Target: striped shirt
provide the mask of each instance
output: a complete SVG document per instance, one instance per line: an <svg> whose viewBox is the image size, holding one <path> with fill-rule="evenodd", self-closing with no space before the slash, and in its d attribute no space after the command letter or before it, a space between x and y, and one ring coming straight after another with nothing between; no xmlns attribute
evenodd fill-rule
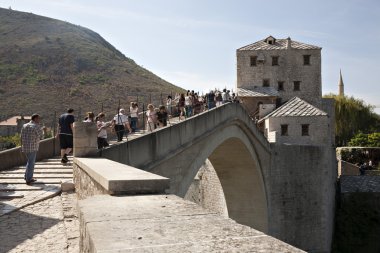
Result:
<svg viewBox="0 0 380 253"><path fill-rule="evenodd" d="M23 125L21 132L22 148L22 152L27 153L34 152L38 151L40 139L42 139L43 135L43 131L41 126L32 121L30 121L30 122Z"/></svg>

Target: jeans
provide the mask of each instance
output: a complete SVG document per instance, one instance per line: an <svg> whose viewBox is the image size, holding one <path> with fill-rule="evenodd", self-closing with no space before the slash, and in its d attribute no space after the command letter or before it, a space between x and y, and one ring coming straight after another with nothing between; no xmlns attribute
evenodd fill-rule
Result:
<svg viewBox="0 0 380 253"><path fill-rule="evenodd" d="M136 117L131 117L131 128L133 132L137 130L137 122L138 118Z"/></svg>
<svg viewBox="0 0 380 253"><path fill-rule="evenodd" d="M25 177L26 182L28 182L33 178L34 168L36 157L37 151L33 151L35 152L30 152L25 154L27 158L27 161L25 174L24 179Z"/></svg>

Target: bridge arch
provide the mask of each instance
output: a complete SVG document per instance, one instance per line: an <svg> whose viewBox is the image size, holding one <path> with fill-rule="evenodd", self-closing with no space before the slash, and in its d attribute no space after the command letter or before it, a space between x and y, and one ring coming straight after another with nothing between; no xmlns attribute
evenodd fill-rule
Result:
<svg viewBox="0 0 380 253"><path fill-rule="evenodd" d="M140 168L167 177L171 179L171 193L184 197L196 174L206 159L210 160L214 167L222 186L227 206L229 217L235 220L239 223L253 227L264 232L268 232L268 191L265 181L265 171L269 169L271 160L269 144L258 131L243 108L237 104L228 104L194 117L172 127L163 129L153 133L106 150L102 154L102 156Z"/></svg>

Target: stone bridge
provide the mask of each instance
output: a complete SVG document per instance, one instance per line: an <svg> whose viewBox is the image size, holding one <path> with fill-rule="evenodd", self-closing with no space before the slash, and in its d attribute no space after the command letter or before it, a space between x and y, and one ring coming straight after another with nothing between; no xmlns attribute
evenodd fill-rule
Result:
<svg viewBox="0 0 380 253"><path fill-rule="evenodd" d="M195 116L180 123L161 129L126 142L118 143L97 153L98 156L153 173L170 179L169 193L184 197L199 169L207 159L211 162L221 183L227 207L229 217L239 223L259 230L265 233L309 252L330 252L333 228L336 172L334 148L329 144L322 146L277 145L269 144L240 104L230 103ZM87 125L77 124L74 138L80 138L79 134ZM92 144L86 145L81 141L84 153L91 154Z"/></svg>

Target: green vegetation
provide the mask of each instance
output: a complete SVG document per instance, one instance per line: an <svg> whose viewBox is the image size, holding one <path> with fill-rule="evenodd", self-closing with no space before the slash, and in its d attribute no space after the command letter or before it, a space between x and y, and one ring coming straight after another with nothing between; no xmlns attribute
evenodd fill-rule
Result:
<svg viewBox="0 0 380 253"><path fill-rule="evenodd" d="M368 134L360 133L356 135L348 142L349 146L364 147L380 147L380 133L376 133Z"/></svg>
<svg viewBox="0 0 380 253"><path fill-rule="evenodd" d="M2 147L2 149L8 149L13 148L17 146L21 146L21 138L20 134L17 134L13 136L0 136L0 143Z"/></svg>
<svg viewBox="0 0 380 253"><path fill-rule="evenodd" d="M336 141L337 146L343 146L348 145L349 141L356 135L360 133L364 133L367 134L376 132L380 132L380 116L374 113L374 106L366 104L363 100L357 99L353 97L341 96L330 94L323 97L328 98L335 98L335 119Z"/></svg>

